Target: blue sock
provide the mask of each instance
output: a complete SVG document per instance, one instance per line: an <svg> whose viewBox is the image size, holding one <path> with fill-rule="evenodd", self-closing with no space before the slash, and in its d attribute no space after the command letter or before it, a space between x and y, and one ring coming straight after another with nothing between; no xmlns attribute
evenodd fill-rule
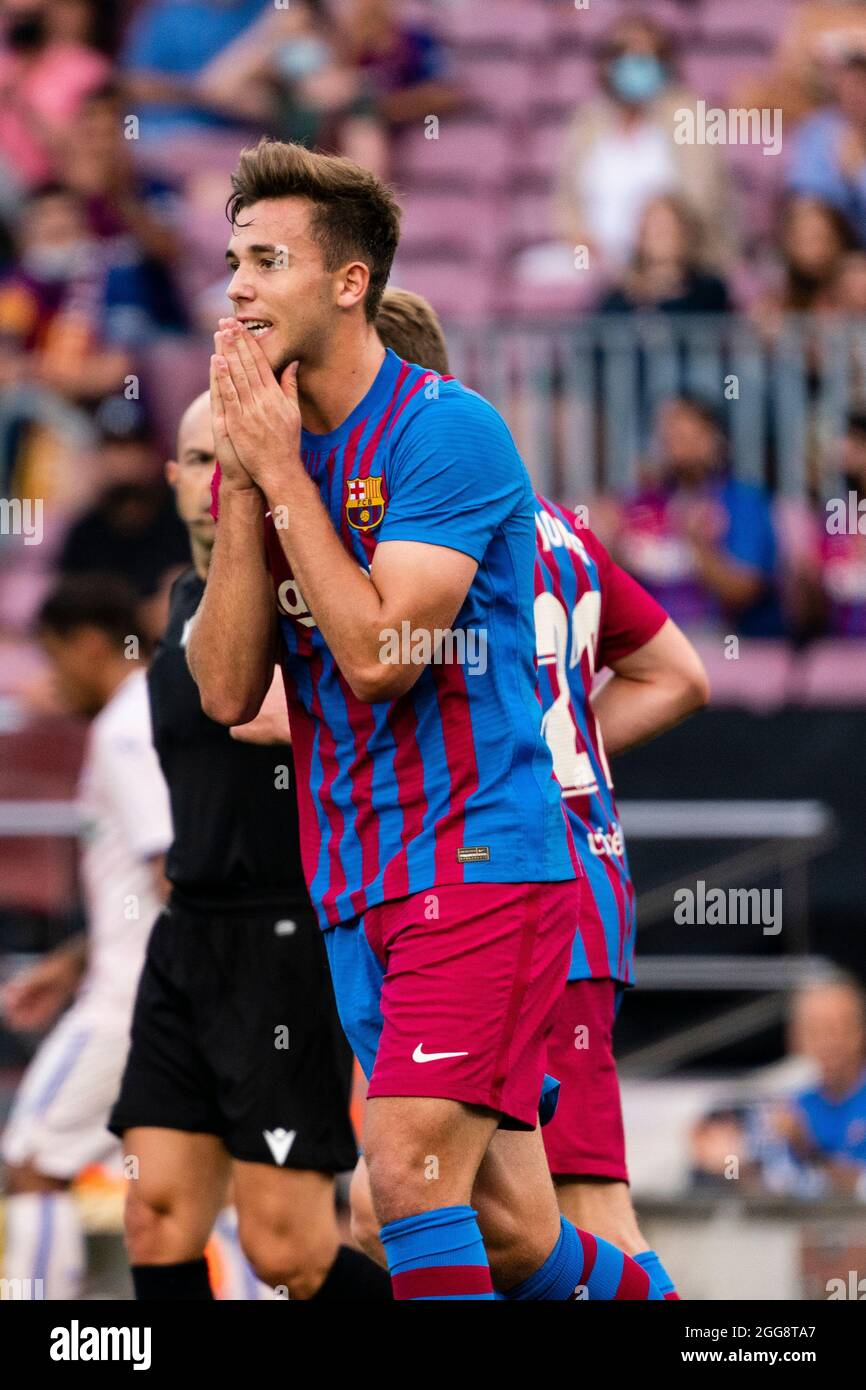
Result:
<svg viewBox="0 0 866 1390"><path fill-rule="evenodd" d="M476 1212L470 1206L455 1206L422 1213L385 1224L380 1230L380 1238L386 1250L395 1301L439 1300L494 1301L488 1260L477 1222Z"/></svg>
<svg viewBox="0 0 866 1390"><path fill-rule="evenodd" d="M666 1300L680 1300L675 1285L662 1263L657 1253L653 1250L648 1249L635 1255L634 1260L645 1269L650 1278L657 1286Z"/></svg>
<svg viewBox="0 0 866 1390"><path fill-rule="evenodd" d="M506 1291L507 1300L534 1300L578 1301L581 1297L593 1300L662 1300L662 1295L646 1271L609 1242L578 1230L562 1216L560 1236L551 1254L539 1270L518 1286Z"/></svg>

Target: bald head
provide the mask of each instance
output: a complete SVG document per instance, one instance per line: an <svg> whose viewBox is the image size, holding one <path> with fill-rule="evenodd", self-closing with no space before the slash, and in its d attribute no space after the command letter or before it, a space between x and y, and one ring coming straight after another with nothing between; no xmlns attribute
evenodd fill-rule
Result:
<svg viewBox="0 0 866 1390"><path fill-rule="evenodd" d="M213 451L213 437L210 410L210 393L206 390L192 400L182 415L178 427L176 444L178 461L191 438L198 441L206 440Z"/></svg>
<svg viewBox="0 0 866 1390"><path fill-rule="evenodd" d="M831 1089L845 1091L859 1075L866 1061L866 1003L863 991L856 980L844 976L808 985L796 993L793 999L790 1020L791 1039L793 1050L807 1057L817 1065L824 1084Z"/></svg>
<svg viewBox="0 0 866 1390"><path fill-rule="evenodd" d="M189 532L194 562L200 571L206 568L214 537L214 521L210 514L211 496L211 480L216 460L211 419L209 392L205 391L195 398L185 410L178 426L176 458L166 463L166 477L175 494L178 515Z"/></svg>

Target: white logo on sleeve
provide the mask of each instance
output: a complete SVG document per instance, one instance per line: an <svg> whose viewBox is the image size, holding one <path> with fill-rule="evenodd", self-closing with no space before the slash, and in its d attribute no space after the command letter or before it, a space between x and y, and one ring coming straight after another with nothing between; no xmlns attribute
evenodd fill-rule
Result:
<svg viewBox="0 0 866 1390"><path fill-rule="evenodd" d="M284 1164L296 1137L296 1131L287 1131L282 1128L278 1128L273 1131L264 1131L263 1134L273 1158L278 1165Z"/></svg>
<svg viewBox="0 0 866 1390"><path fill-rule="evenodd" d="M417 1063L423 1063L440 1060L465 1056L469 1055L467 1051L461 1051L430 1053L423 1052L423 1044L419 1043L416 1047L412 1055L412 1060Z"/></svg>

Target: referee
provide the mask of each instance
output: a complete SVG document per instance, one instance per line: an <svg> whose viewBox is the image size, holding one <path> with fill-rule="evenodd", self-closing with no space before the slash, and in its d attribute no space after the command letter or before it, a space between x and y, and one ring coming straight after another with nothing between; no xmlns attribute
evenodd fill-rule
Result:
<svg viewBox="0 0 866 1390"><path fill-rule="evenodd" d="M210 482L215 462L208 393L190 404L179 426L176 457L165 469L191 542L193 564L172 585L169 621L148 673L154 740L170 793L174 838L165 863L172 894L150 937L133 1016L131 1047L110 1127L137 1162L126 1203L125 1227L136 1295L141 1300L212 1298L203 1252L231 1178L241 1247L259 1278L296 1299L391 1299L389 1278L363 1254L340 1243L335 1210L334 1174L354 1168L357 1151L347 1111L353 1062L337 1018L324 947L302 877L291 750L287 745L261 747L238 741L204 714L183 651L204 589L215 528L210 512Z"/></svg>

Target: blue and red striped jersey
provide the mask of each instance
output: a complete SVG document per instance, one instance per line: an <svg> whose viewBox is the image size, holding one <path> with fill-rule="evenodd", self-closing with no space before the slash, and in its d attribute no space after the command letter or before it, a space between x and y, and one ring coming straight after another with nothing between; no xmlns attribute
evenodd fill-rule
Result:
<svg viewBox="0 0 866 1390"><path fill-rule="evenodd" d="M364 569L369 569L379 541L406 540L453 548L474 558L479 566L464 603L439 651L407 694L391 702L369 704L358 700L344 680L291 574L278 538L279 518L271 518L266 535L284 639L282 657L294 747L305 876L323 927L352 919L375 904L448 883L558 881L582 875L542 730L534 664L533 577L535 550L534 496L528 476L503 418L487 401L458 382L402 361L389 349L373 386L341 426L327 435L302 434L302 457L343 543ZM404 632L388 637L401 655L416 635Z"/></svg>
<svg viewBox="0 0 866 1390"><path fill-rule="evenodd" d="M653 637L667 619L666 611L614 562L590 529L582 527L573 513L543 498L536 497L535 619L539 690L544 713L542 725L588 884L573 946L569 979L606 977L634 984L635 899L609 765L590 697L595 674L606 665L631 653Z"/></svg>

